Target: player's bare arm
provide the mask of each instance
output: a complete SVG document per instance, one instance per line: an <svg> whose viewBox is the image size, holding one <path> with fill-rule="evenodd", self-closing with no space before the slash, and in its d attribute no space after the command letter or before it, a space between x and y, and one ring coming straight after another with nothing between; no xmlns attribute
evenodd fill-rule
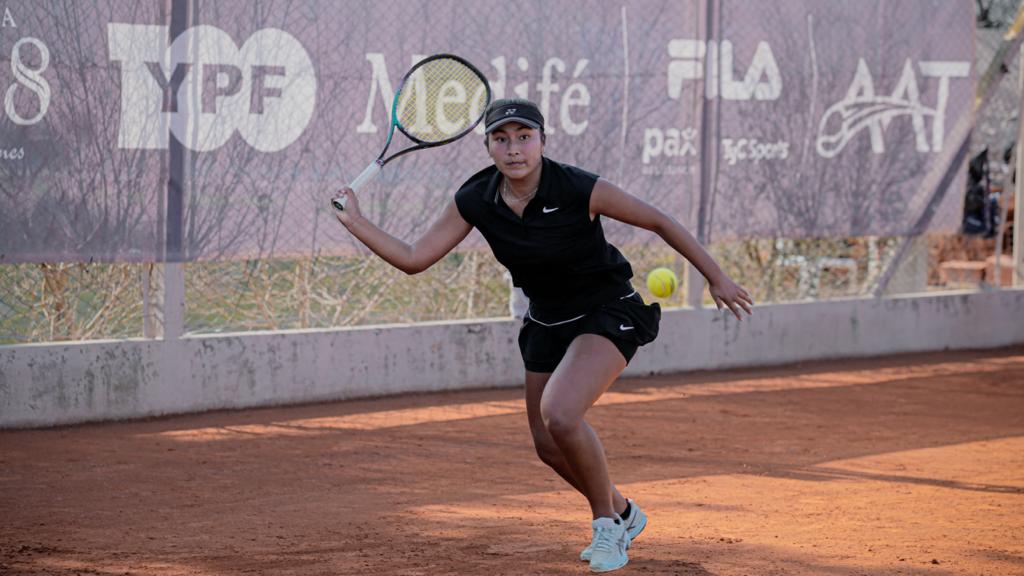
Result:
<svg viewBox="0 0 1024 576"><path fill-rule="evenodd" d="M424 234L411 245L386 232L362 216L356 196L350 188L344 188L340 193L348 199L345 210L334 210L335 216L352 234L386 262L408 274L414 274L424 271L439 260L461 242L471 230L471 225L464 220L453 201L448 204L440 216Z"/></svg>
<svg viewBox="0 0 1024 576"><path fill-rule="evenodd" d="M602 178L596 182L590 201L591 217L603 215L625 223L652 231L693 264L709 282L709 290L719 308L728 307L737 318L742 321L741 310L751 315L753 302L746 290L734 282L718 265L711 256L679 221L652 205L626 192L617 186Z"/></svg>

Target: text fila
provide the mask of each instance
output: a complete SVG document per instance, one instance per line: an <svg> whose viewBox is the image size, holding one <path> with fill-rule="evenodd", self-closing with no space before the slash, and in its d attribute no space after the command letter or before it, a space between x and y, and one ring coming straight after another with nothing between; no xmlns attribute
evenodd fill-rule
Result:
<svg viewBox="0 0 1024 576"><path fill-rule="evenodd" d="M673 39L667 45L669 56L674 59L668 64L667 77L668 96L674 100L680 97L684 81L697 81L705 78L705 70L710 70L710 76L704 83L705 99L721 98L725 100L775 100L779 98L782 88L782 76L770 46L765 40L758 43L751 61L742 78L736 78L733 43L725 39L721 43L692 39Z"/></svg>

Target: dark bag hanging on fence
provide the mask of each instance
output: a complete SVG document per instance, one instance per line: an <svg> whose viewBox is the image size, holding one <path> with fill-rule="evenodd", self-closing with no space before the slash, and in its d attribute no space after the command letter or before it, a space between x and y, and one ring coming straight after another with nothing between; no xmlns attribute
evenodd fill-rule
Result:
<svg viewBox="0 0 1024 576"><path fill-rule="evenodd" d="M998 195L990 190L990 185L988 155L987 147L969 161L968 176L962 224L962 233L968 235L981 235L987 238L993 237L997 232L1000 220Z"/></svg>

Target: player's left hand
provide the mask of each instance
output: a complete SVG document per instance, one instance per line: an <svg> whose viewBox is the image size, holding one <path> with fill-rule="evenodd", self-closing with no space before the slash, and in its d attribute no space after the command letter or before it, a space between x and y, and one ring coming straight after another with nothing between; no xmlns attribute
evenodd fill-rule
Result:
<svg viewBox="0 0 1024 576"><path fill-rule="evenodd" d="M733 313L737 320L742 321L742 316L740 310L745 311L748 315L752 315L753 302L746 290L734 282L727 276L723 275L721 278L710 284L709 291L719 310L721 310L726 307Z"/></svg>

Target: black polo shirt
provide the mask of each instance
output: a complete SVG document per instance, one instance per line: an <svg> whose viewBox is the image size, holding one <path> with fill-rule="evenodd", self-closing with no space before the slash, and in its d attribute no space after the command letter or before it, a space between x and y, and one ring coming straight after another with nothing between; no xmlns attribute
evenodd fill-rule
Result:
<svg viewBox="0 0 1024 576"><path fill-rule="evenodd" d="M631 267L620 251L606 241L599 216L590 220L590 198L598 176L578 168L553 161L545 157L542 161L541 179L537 193L525 208L521 219L506 205L498 191L502 175L493 165L475 174L465 182L455 195L455 202L463 218L480 231L490 246L497 260L509 270L515 283L530 299L530 315L541 322L555 322L586 313L598 305L625 296L632 291L629 281L633 274Z"/></svg>

